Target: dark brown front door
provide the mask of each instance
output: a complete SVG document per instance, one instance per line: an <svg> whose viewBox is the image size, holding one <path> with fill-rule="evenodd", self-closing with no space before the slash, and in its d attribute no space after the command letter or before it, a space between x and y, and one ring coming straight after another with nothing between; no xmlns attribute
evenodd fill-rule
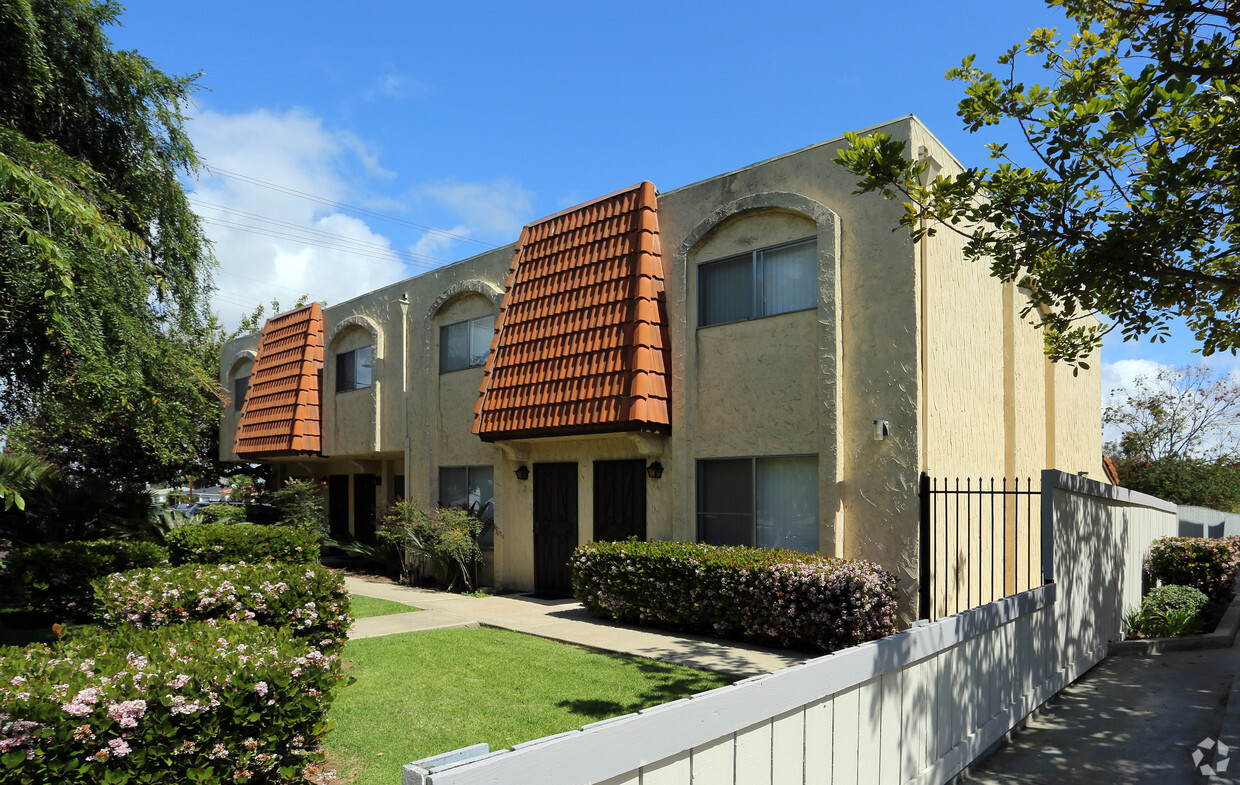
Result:
<svg viewBox="0 0 1240 785"><path fill-rule="evenodd" d="M615 541L636 537L640 540L646 539L646 485L645 460L594 461L594 498L593 539L597 541Z"/></svg>
<svg viewBox="0 0 1240 785"><path fill-rule="evenodd" d="M376 476L368 474L353 475L354 507L354 535L357 540L363 543L372 544L376 543Z"/></svg>
<svg viewBox="0 0 1240 785"><path fill-rule="evenodd" d="M572 593L570 557L577 544L578 508L577 467L575 463L534 464L533 477L533 513L535 580L535 592L568 596Z"/></svg>
<svg viewBox="0 0 1240 785"><path fill-rule="evenodd" d="M349 475L329 475L328 480L328 516L330 536L335 540L340 541L348 539L349 535Z"/></svg>

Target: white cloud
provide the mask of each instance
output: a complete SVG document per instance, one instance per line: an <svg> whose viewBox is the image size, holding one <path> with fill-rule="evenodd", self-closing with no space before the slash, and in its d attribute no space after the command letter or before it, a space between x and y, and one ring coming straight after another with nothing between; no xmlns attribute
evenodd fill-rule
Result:
<svg viewBox="0 0 1240 785"><path fill-rule="evenodd" d="M523 226L537 216L532 215L534 194L505 177L488 183L461 182L451 177L444 180L423 184L414 190L413 197L415 201L430 201L443 213L452 217L456 223L447 233L501 245L516 241ZM466 244L440 234L427 233L409 249L413 253L442 258L450 248L457 254L454 258L460 258L480 252L482 248Z"/></svg>
<svg viewBox="0 0 1240 785"><path fill-rule="evenodd" d="M1102 391L1102 404L1104 409L1110 405L1122 405L1125 399L1136 390L1135 382L1142 377L1153 379L1159 371L1170 368L1171 366L1145 359L1126 359L1111 363L1104 363L1102 367L1101 381ZM1117 426L1112 424L1104 424L1103 433L1103 444L1118 443L1123 431Z"/></svg>
<svg viewBox="0 0 1240 785"><path fill-rule="evenodd" d="M406 75L390 71L380 75L368 89L363 92L362 99L369 102L381 100L400 100L405 98L426 95L432 92L430 86L421 81Z"/></svg>
<svg viewBox="0 0 1240 785"><path fill-rule="evenodd" d="M379 165L377 155L356 135L326 128L319 118L299 109L279 113L261 109L245 114L231 115L201 110L189 126L197 149L210 168L192 188L195 208L206 220L204 224L218 262L216 306L226 324L233 326L241 315L274 298L289 306L302 294L334 304L402 278L413 272L399 262L388 238L371 230L364 221L329 206L287 193L290 189L334 201L359 200L354 192L394 176ZM225 171L281 186L285 193L223 175Z"/></svg>
<svg viewBox="0 0 1240 785"><path fill-rule="evenodd" d="M1160 370L1169 369L1170 366L1151 360L1141 359L1128 359L1110 363L1104 363L1102 369L1102 378L1101 382L1104 399L1116 391L1123 391L1132 390L1135 381L1142 377L1154 377Z"/></svg>

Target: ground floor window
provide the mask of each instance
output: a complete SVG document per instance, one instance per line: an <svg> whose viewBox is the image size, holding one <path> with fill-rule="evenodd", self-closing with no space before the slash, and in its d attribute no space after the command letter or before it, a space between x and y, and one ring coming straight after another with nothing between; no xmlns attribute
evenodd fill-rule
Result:
<svg viewBox="0 0 1240 785"><path fill-rule="evenodd" d="M441 467L439 471L439 506L464 506L484 518L495 520L494 497L493 466L469 466L467 467ZM493 529L487 531L480 540L480 546L484 549L493 549L494 535Z"/></svg>
<svg viewBox="0 0 1240 785"><path fill-rule="evenodd" d="M804 552L817 552L819 548L818 469L816 455L698 460L697 465L697 535L699 541L719 545L738 545L787 548Z"/></svg>

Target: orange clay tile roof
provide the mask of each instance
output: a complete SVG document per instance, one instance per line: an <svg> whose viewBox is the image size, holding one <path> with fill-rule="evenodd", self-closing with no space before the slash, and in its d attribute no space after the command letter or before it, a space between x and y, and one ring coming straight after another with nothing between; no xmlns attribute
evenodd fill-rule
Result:
<svg viewBox="0 0 1240 785"><path fill-rule="evenodd" d="M1117 469L1110 457L1103 455L1103 466L1105 474L1109 483L1116 486L1120 485L1120 481Z"/></svg>
<svg viewBox="0 0 1240 785"><path fill-rule="evenodd" d="M669 432L669 343L659 242L656 190L649 181L526 225L516 246L477 403L473 429L483 440L626 431Z"/></svg>
<svg viewBox="0 0 1240 785"><path fill-rule="evenodd" d="M320 377L323 364L323 319L320 305L316 303L269 318L263 327L248 391L242 409L234 450L238 456L253 457L319 453L321 445L320 432Z"/></svg>

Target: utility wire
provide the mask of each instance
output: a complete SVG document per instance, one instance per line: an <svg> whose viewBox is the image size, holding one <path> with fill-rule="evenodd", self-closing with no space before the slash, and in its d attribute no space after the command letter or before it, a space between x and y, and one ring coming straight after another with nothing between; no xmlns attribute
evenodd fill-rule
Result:
<svg viewBox="0 0 1240 785"><path fill-rule="evenodd" d="M410 265L424 264L425 263L407 262L392 258L395 254L382 254L325 241L318 241L301 236L249 226L228 221L204 216L203 220L212 224L272 238L292 240L302 244L341 251L354 255L372 258L403 267Z"/></svg>
<svg viewBox="0 0 1240 785"><path fill-rule="evenodd" d="M279 288L299 296L305 295L308 296L308 292L296 289L238 273L221 267L216 270L216 272L221 272L239 278L272 287Z"/></svg>
<svg viewBox="0 0 1240 785"><path fill-rule="evenodd" d="M498 245L479 240L466 236L409 221L333 200L217 167L208 166L206 171L242 182L266 188L328 206L439 236L485 248L498 248Z"/></svg>
<svg viewBox="0 0 1240 785"><path fill-rule="evenodd" d="M190 201L199 205L225 213L230 217L242 218L273 225L282 229L304 234L342 245L354 246L363 250L372 250L394 255L410 264L415 264L430 269L450 263L448 260L393 248L385 244L358 239L316 228L215 204L191 197ZM202 215L204 220L213 221L223 220ZM267 227L254 227L259 230Z"/></svg>

